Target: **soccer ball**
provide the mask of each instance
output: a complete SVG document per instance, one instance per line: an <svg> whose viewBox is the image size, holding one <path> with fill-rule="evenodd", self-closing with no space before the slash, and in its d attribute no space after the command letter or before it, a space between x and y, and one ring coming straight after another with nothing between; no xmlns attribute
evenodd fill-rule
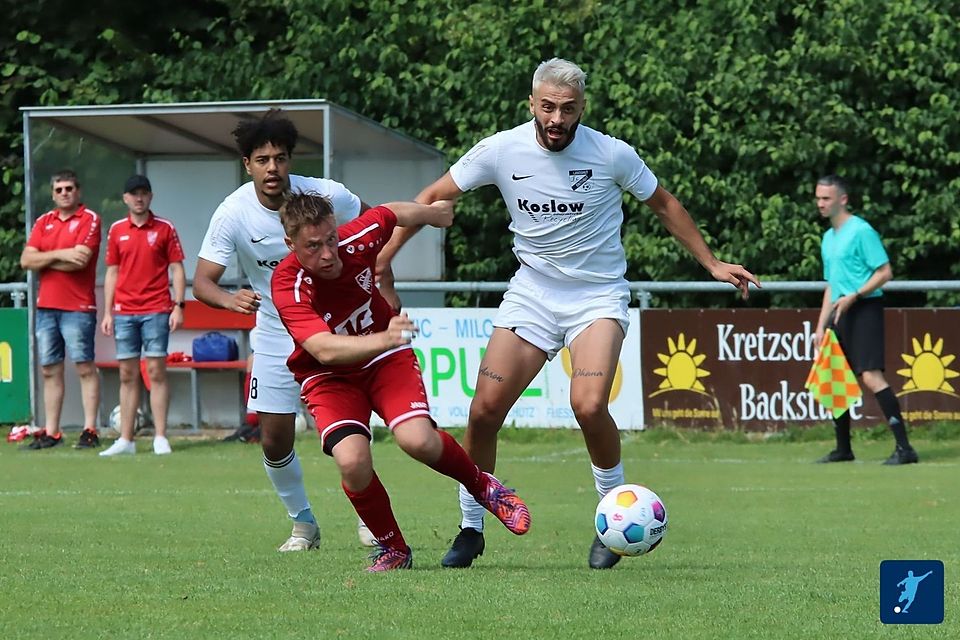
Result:
<svg viewBox="0 0 960 640"><path fill-rule="evenodd" d="M654 492L643 486L632 484L624 484L612 490L602 498L597 507L595 519L596 532L603 545L613 552L623 556L638 556L651 551L659 545L667 529L667 513L662 500Z"/></svg>
<svg viewBox="0 0 960 640"><path fill-rule="evenodd" d="M119 435L121 427L120 422L120 416L121 408L119 404L113 408L108 419L108 426ZM148 423L147 419L142 409L138 408L135 420L134 429L134 434L138 433L146 427Z"/></svg>
<svg viewBox="0 0 960 640"><path fill-rule="evenodd" d="M306 432L308 427L308 421L305 413L301 410L296 414L295 423L295 432L298 434L302 434Z"/></svg>

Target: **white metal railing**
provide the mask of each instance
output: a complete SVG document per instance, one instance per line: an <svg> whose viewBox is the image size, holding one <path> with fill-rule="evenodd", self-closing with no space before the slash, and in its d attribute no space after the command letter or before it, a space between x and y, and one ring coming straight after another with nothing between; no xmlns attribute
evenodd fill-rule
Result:
<svg viewBox="0 0 960 640"><path fill-rule="evenodd" d="M666 281L662 282L634 281L629 283L630 289L637 296L641 310L649 308L652 295L658 293L679 293L702 292L732 293L733 289L730 284L713 281ZM507 290L509 282L424 282L403 281L395 284L397 291L458 292L474 293L481 292L502 292ZM906 280L902 281L892 281L883 286L884 291L960 291L960 280ZM758 289L751 285L751 292L768 293L791 292L822 292L826 284L824 281L762 281L762 288Z"/></svg>
<svg viewBox="0 0 960 640"><path fill-rule="evenodd" d="M0 294L8 294L12 298L14 307L19 308L25 306L28 289L28 285L25 281L24 283L0 283Z"/></svg>

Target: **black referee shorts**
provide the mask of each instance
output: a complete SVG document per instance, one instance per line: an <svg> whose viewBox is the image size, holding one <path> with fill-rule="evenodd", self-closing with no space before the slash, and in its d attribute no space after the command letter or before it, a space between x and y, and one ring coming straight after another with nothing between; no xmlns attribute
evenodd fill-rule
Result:
<svg viewBox="0 0 960 640"><path fill-rule="evenodd" d="M858 376L865 371L876 370L884 371L884 305L882 296L857 300L840 318L839 323L832 325L837 335L842 348L853 371Z"/></svg>

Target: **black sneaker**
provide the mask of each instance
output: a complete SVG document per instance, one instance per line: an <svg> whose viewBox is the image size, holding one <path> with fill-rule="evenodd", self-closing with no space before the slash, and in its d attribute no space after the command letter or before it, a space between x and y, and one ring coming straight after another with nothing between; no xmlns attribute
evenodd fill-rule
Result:
<svg viewBox="0 0 960 640"><path fill-rule="evenodd" d="M818 463L828 463L841 462L854 461L855 457L851 450L843 452L836 449L826 455L815 461Z"/></svg>
<svg viewBox="0 0 960 640"><path fill-rule="evenodd" d="M248 425L242 425L235 431L221 440L224 442L232 442L237 441L246 442L253 428Z"/></svg>
<svg viewBox="0 0 960 640"><path fill-rule="evenodd" d="M45 430L36 433L32 442L26 445L22 445L21 448L24 449L36 450L50 448L60 445L63 441L62 433L55 437L48 435Z"/></svg>
<svg viewBox="0 0 960 640"><path fill-rule="evenodd" d="M84 429L75 445L75 449L94 448L100 447L100 440L96 431L89 429Z"/></svg>
<svg viewBox="0 0 960 640"><path fill-rule="evenodd" d="M604 546L598 537L595 537L591 545L588 560L589 567L595 569L609 569L616 565L620 561L621 556L611 551Z"/></svg>
<svg viewBox="0 0 960 640"><path fill-rule="evenodd" d="M39 443L41 438L46 435L45 430L39 430L31 434L33 439L29 442L19 445L19 449L25 450L38 449L40 448Z"/></svg>
<svg viewBox="0 0 960 640"><path fill-rule="evenodd" d="M485 543L482 531L468 527L462 528L454 540L450 549L441 560L441 566L449 568L463 568L470 567L474 559L483 554L485 547Z"/></svg>
<svg viewBox="0 0 960 640"><path fill-rule="evenodd" d="M915 450L909 446L904 448L897 446L889 458L882 463L885 465L897 465L918 463L919 459Z"/></svg>

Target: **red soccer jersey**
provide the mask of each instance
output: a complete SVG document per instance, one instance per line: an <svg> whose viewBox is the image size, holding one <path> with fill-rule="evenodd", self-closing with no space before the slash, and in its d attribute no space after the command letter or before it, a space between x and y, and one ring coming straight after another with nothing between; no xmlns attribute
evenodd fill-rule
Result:
<svg viewBox="0 0 960 640"><path fill-rule="evenodd" d="M354 371L368 365L370 361L359 362L348 365L324 365L302 348L302 343L317 333L328 332L344 335L367 335L385 330L395 313L375 287L375 265L377 255L388 240L396 224L396 214L384 207L376 207L338 228L339 242L339 256L344 265L341 274L336 280L326 280L310 275L292 252L276 267L272 280L272 296L280 318L295 342L295 349L286 363L300 385L308 378L321 373Z"/></svg>
<svg viewBox="0 0 960 640"><path fill-rule="evenodd" d="M114 223L109 229L106 257L106 266L118 266L118 272L112 312L123 315L134 315L170 312L172 304L169 289L170 284L168 270L171 263L184 261L184 255L178 235L172 223L150 212L146 222L141 226L134 225L131 215Z"/></svg>
<svg viewBox="0 0 960 640"><path fill-rule="evenodd" d="M69 218L62 220L57 209L46 213L38 219L31 232L27 245L41 252L46 252L83 245L91 248L92 254L85 268L75 271L61 271L51 268L45 268L39 272L39 289L36 307L68 311L95 312L97 308L95 293L96 271L101 239L101 217L81 204Z"/></svg>

